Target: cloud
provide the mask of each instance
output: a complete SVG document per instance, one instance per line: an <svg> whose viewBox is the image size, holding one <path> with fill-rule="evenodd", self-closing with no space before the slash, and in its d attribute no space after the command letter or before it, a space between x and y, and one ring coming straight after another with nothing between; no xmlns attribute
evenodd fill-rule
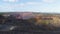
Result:
<svg viewBox="0 0 60 34"><path fill-rule="evenodd" d="M11 11L20 10L21 7L21 10L24 5L22 3L20 4L15 4L11 5L11 4L0 5L0 11Z"/></svg>
<svg viewBox="0 0 60 34"><path fill-rule="evenodd" d="M21 6L41 6L39 5L44 3L39 2L27 2L25 3L20 3Z"/></svg>
<svg viewBox="0 0 60 34"><path fill-rule="evenodd" d="M20 6L24 7L22 6L26 5L24 3L20 3Z"/></svg>
<svg viewBox="0 0 60 34"><path fill-rule="evenodd" d="M5 2L18 2L20 0L2 0Z"/></svg>
<svg viewBox="0 0 60 34"><path fill-rule="evenodd" d="M54 7L50 8L43 8L47 6L47 7L51 7L52 5L51 6L47 5L44 4L44 2L49 3L51 3L55 1L56 0L43 0L43 2L30 2L23 3L15 4L8 4L0 5L0 7L1 5L0 10L5 11L18 11L22 10L22 11L26 10L24 11L32 11L36 12L34 11L38 12L36 11L40 12L38 11L45 12L43 11L48 12L58 11L56 10L60 11L60 7L58 10L57 8L53 9L52 8ZM6 2L16 2L16 0L3 0ZM54 4L53 6L55 6Z"/></svg>
<svg viewBox="0 0 60 34"><path fill-rule="evenodd" d="M48 3L52 3L56 1L57 0L41 0L44 2Z"/></svg>
<svg viewBox="0 0 60 34"><path fill-rule="evenodd" d="M42 12L53 13L60 13L60 7L56 7L58 6L54 7L44 7L40 8L41 13Z"/></svg>
<svg viewBox="0 0 60 34"><path fill-rule="evenodd" d="M25 4L38 4L35 2L28 2Z"/></svg>
<svg viewBox="0 0 60 34"><path fill-rule="evenodd" d="M26 4L30 5L34 5L41 4L41 2L27 2Z"/></svg>

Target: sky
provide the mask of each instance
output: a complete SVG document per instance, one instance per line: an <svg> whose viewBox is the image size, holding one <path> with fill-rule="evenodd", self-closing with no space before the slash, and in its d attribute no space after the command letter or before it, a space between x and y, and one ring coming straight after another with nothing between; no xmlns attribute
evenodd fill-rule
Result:
<svg viewBox="0 0 60 34"><path fill-rule="evenodd" d="M56 13L60 13L60 0L0 0L0 12L23 12L21 11L26 12L43 12Z"/></svg>

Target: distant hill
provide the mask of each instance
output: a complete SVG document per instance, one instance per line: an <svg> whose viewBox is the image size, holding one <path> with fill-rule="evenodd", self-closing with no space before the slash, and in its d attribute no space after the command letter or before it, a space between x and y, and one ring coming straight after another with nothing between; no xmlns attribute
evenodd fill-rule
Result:
<svg viewBox="0 0 60 34"><path fill-rule="evenodd" d="M58 13L46 13L34 12L1 12L0 14L6 14L15 15L19 15L24 19L33 18L35 14L36 15L40 15L39 14L45 15L49 15L47 16L52 15L56 15L60 16L60 14Z"/></svg>

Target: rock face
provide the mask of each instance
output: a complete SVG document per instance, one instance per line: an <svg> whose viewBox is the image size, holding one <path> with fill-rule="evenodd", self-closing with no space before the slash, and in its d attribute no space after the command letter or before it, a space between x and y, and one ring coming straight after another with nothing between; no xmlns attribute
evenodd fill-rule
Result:
<svg viewBox="0 0 60 34"><path fill-rule="evenodd" d="M33 18L34 16L32 12L26 12L22 14L22 18L25 19Z"/></svg>
<svg viewBox="0 0 60 34"><path fill-rule="evenodd" d="M16 12L18 13L11 13L11 15L16 15L14 16L21 15L18 17L22 17L22 19L27 19L35 17L34 16L32 12L18 12L20 13Z"/></svg>

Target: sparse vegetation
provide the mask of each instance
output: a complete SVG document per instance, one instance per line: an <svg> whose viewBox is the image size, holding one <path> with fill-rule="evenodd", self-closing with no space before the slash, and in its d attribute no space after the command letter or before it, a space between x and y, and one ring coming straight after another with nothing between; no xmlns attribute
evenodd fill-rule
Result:
<svg viewBox="0 0 60 34"><path fill-rule="evenodd" d="M17 19L16 16L11 15L7 17L3 16L2 15L4 14L0 15L0 24L3 23L1 24L11 25L20 26L22 28L21 26L23 26L24 29L25 27L29 29L28 30L30 29L33 30L38 30L36 31L43 30L43 31L46 30L44 31L49 30L55 30L57 26L58 28L60 25L60 20L59 16L51 15L50 14L46 15L42 14L38 14L34 13L35 14L31 14L35 17L33 19L33 17L26 19L20 18L22 19ZM21 17L22 17L22 16L21 15ZM34 28L35 28L36 29L34 29Z"/></svg>

